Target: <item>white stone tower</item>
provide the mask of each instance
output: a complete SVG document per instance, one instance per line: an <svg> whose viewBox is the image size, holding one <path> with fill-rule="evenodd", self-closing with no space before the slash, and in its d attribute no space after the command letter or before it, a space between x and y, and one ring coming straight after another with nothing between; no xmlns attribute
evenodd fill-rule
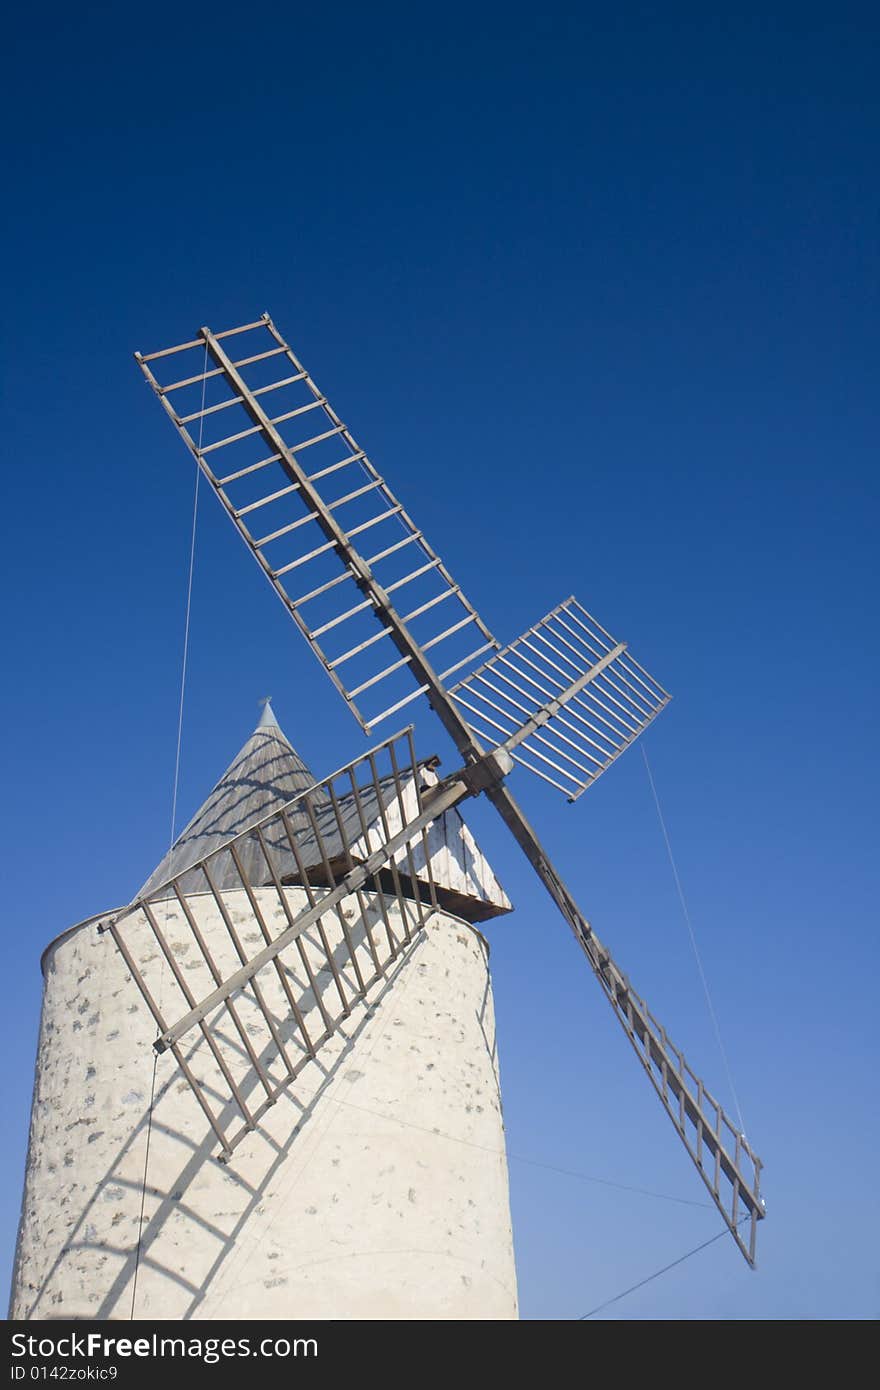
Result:
<svg viewBox="0 0 880 1390"><path fill-rule="evenodd" d="M507 1319L518 1315L487 942L473 924L511 905L455 810L433 825L426 846L440 905L420 932L234 1151L221 1163L215 1135L169 1054L155 1055L156 1025L100 917L86 920L55 938L43 955L44 992L24 1196L11 1300L12 1318L183 1319ZM160 885L308 787L314 780L266 708L259 726L141 892ZM164 910L165 932L182 937L187 918L216 950L221 925L213 898L184 877L184 902L169 899ZM220 883L223 908L233 921L246 920L245 893L231 882ZM287 972L305 1019L321 1007L306 979ZM168 984L164 963L147 958L145 969L159 995ZM200 967L184 940L172 944L195 980ZM305 889L284 879L288 904L305 904ZM271 896L253 865L250 876L257 903ZM342 901L341 923L360 911L354 895ZM409 771L432 781L430 767Z"/></svg>

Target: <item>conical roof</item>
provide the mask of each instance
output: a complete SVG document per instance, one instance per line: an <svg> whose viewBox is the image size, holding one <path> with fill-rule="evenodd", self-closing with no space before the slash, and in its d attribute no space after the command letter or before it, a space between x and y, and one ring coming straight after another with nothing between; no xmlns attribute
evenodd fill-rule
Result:
<svg viewBox="0 0 880 1390"><path fill-rule="evenodd" d="M282 731L267 699L259 723L234 760L138 893L138 897L147 895L262 818L314 784L315 778ZM265 863L261 858L260 871L265 874ZM200 881L198 888L204 890L206 884Z"/></svg>

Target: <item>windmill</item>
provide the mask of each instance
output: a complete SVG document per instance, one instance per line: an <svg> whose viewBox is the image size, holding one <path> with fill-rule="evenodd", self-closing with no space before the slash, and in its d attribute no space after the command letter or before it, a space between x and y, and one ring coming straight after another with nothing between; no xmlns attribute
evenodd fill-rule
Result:
<svg viewBox="0 0 880 1390"><path fill-rule="evenodd" d="M158 1025L157 1051L172 1050L227 1155L260 1120L262 1111L242 1104L241 1125L234 1134L220 1125L204 1088L188 1067L180 1044L196 1028L216 1051L207 1019L251 985L268 969L275 969L311 926L322 931L348 896L373 892L380 907L423 877L412 856L418 845L430 879L429 833L443 815L480 794L494 806L575 937L591 971L741 1253L754 1266L757 1224L764 1217L759 1158L617 965L581 910L510 790L508 778L521 765L575 802L663 709L670 697L619 642L571 596L506 646L497 639L266 314L259 320L217 333L204 326L191 341L136 357L147 380L248 549L340 696L366 735L423 696L457 749L462 765L439 781L412 780L409 798L401 796L400 749L408 742L407 765L417 767L410 729L389 738L269 822L247 831L281 896L284 882L305 885L307 899L274 936L263 924L261 950L239 950L236 969L211 968L213 988L196 999L163 937L149 893L108 926ZM175 1020L159 1005L128 942L127 924L144 912L187 1004ZM383 962L373 948L370 970L356 968L356 995L364 998L382 974ZM298 1071L288 1059L283 1080L268 1087L264 1110ZM234 844L225 851L247 889L248 873ZM306 1038L306 1057L336 1026L325 1009L321 1040ZM396 817L381 812L392 783ZM345 944L355 966L358 952L350 940ZM211 866L200 868L213 890Z"/></svg>
<svg viewBox="0 0 880 1390"><path fill-rule="evenodd" d="M594 933L510 791L507 778L521 765L575 802L664 708L668 694L574 598L568 598L512 642L500 644L267 316L258 321L138 357L143 373L275 592L366 735L420 698L427 701L456 747L461 765L442 778L435 758L418 758L410 724L322 780L315 780L267 710L240 754L131 903L64 931L43 953L45 984L27 1170L11 1303L13 1317L291 1317L516 1317L516 1298L487 944L472 925L511 907L459 811L480 794L493 804L562 915L739 1249L754 1265L761 1162Z"/></svg>

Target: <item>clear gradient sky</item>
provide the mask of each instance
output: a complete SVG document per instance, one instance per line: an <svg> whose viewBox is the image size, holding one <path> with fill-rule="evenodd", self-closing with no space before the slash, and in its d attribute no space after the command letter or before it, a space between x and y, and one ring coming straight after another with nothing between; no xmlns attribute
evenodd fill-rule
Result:
<svg viewBox="0 0 880 1390"><path fill-rule="evenodd" d="M880 1309L878 1242L876 700L878 110L876 6L643 5L237 6L20 6L7 22L4 345L4 884L2 1249L11 1264L23 1172L40 996L39 951L80 917L127 901L168 846L193 469L130 356L270 312L496 632L509 640L572 591L676 696L646 740L747 1123L767 1170L758 1273L724 1239L602 1314L620 1318L870 1318ZM486 806L470 817L518 911L490 926L522 1316L574 1319L715 1233L702 1188L567 931ZM185 821L249 733L269 692L281 725L319 775L358 754L364 742L214 502L205 497L198 537L180 796ZM592 920L694 1066L730 1101L639 752L632 750L573 808L522 771L515 787ZM450 755L428 712L420 713L419 750Z"/></svg>

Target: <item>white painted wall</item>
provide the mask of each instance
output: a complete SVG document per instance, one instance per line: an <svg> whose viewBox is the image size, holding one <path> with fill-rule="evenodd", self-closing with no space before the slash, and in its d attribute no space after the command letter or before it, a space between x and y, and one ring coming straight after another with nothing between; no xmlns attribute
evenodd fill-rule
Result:
<svg viewBox="0 0 880 1390"><path fill-rule="evenodd" d="M46 953L43 1009L24 1200L10 1316L24 1318L152 1318L504 1319L518 1316L487 945L478 932L457 918L435 913L424 932L330 1040L224 1166L210 1127L169 1052L158 1058L141 1228L155 1026L110 937L88 924L59 939ZM168 970L143 933L138 959L170 1018L182 1014ZM203 932L220 951L216 909L205 895L188 900ZM317 1010L303 975L290 960L291 979L313 1027ZM185 961L183 918L168 905L163 927ZM193 1070L212 1086L211 1063L201 1042L190 1047ZM209 991L204 966L192 956L186 970L197 998ZM246 935L248 919L243 893L228 893L225 904ZM236 1076L251 1097L260 1089L244 1065ZM280 910L273 890L256 890L261 904ZM301 888L287 892L295 910L305 904ZM283 1014L279 985L272 1009ZM358 909L352 898L345 907L353 920Z"/></svg>
<svg viewBox="0 0 880 1390"><path fill-rule="evenodd" d="M427 826L424 840L418 835L393 857L403 873L415 872L421 881L427 881L426 856L435 885L450 889L478 903L487 903L504 912L512 911L512 904L457 808L452 808ZM371 852L382 848L386 840L419 815L420 803L415 778L411 776L404 782L401 799L391 799L384 812L384 823L378 816L367 828L367 834L352 845L352 852L356 859L368 857ZM440 779L431 768L424 766L419 770L419 780L424 787L436 786Z"/></svg>

